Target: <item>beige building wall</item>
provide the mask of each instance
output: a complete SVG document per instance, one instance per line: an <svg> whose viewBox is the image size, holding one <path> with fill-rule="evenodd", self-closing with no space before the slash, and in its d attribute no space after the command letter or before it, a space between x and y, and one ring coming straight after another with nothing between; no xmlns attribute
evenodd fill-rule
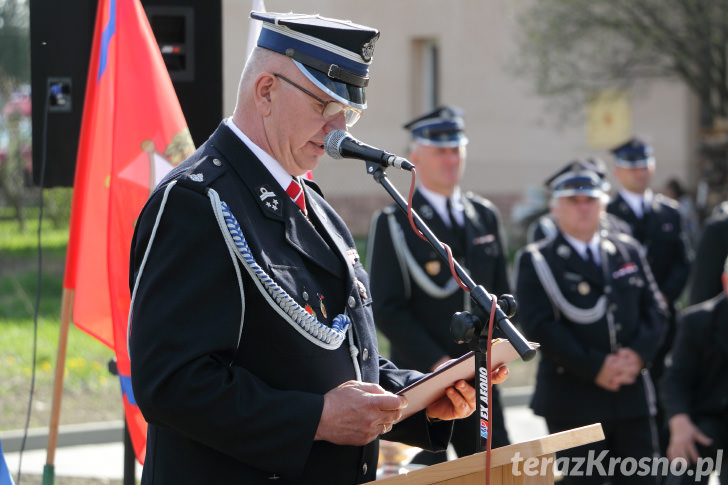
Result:
<svg viewBox="0 0 728 485"><path fill-rule="evenodd" d="M514 78L506 67L515 55L516 12L529 3L523 0L371 0L356 2L349 0L265 0L267 11L310 13L345 19L378 28L381 32L370 74L372 79L368 91L369 107L363 118L352 130L353 135L366 143L406 157L408 134L400 126L423 111L419 94L421 86L415 44L433 38L439 47L440 102L461 106L466 112L466 128L470 140L466 173L462 186L493 200L500 208L506 222L511 222L513 208L526 199L526 194L537 192L550 174L576 156L599 155L612 167L608 151L589 147L586 120L561 126L544 101L532 95L530 80ZM629 121L636 132L648 138L654 145L658 164L653 186L659 190L670 176L678 176L690 190L694 182L695 102L685 87L678 82L660 81L628 94ZM355 234L366 234L370 213L390 200L384 190L365 173L363 162L352 160L334 161L325 156L314 175L327 197L346 219ZM231 114L235 101L238 81L247 46L251 1L223 0L224 113ZM406 198L410 175L389 168L388 176Z"/></svg>

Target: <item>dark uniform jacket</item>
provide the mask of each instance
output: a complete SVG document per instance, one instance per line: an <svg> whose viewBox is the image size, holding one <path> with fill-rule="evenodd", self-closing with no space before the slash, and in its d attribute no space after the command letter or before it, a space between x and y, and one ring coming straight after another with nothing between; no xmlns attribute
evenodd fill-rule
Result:
<svg viewBox="0 0 728 485"><path fill-rule="evenodd" d="M678 328L672 355L672 365L667 367L660 386L663 405L668 418L680 413L686 413L695 420L699 417L716 417L728 423L728 299L724 292L711 299L690 307L681 312L678 322Z"/></svg>
<svg viewBox="0 0 728 485"><path fill-rule="evenodd" d="M548 418L598 421L646 416L654 412L655 397L648 374L644 371L634 384L623 386L616 392L607 391L596 384L595 380L607 355L622 347L632 348L648 365L655 354L666 323L665 302L657 290L649 268L641 257L639 245L630 236L601 231L602 268L585 261L560 233L554 238L531 244L520 252L517 259L516 290L521 325L527 338L541 344L541 357L531 406L536 414Z"/></svg>
<svg viewBox="0 0 728 485"><path fill-rule="evenodd" d="M147 450L142 484L268 483L268 477L280 477L277 483L358 483L375 479L378 454L378 440L364 446L339 446L314 439L322 409L324 393L346 381L357 378L350 353L350 343L363 379L395 392L422 375L416 372L399 370L378 355L368 278L359 260L353 240L344 223L310 183L305 189L311 224L255 156L230 129L222 124L205 144L157 188L140 215L132 245L130 280L133 290L130 348L132 380L135 399L149 424ZM316 315L326 333L336 315L346 314L352 322L352 343L347 336L338 348L325 348L315 335L283 316L285 301ZM428 424L422 411L395 426L387 438L426 448L441 449L447 445L451 423ZM234 242L227 227L235 224L214 199L215 193L229 207L241 230L250 253L243 257L230 251L225 238ZM153 240L154 223L161 212ZM177 182L167 194L171 179Z"/></svg>
<svg viewBox="0 0 728 485"><path fill-rule="evenodd" d="M718 213L707 220L699 239L695 254L695 258L692 270L692 280L689 300L691 304L696 304L713 297L722 292L721 276L726 258L728 254L728 213Z"/></svg>
<svg viewBox="0 0 728 485"><path fill-rule="evenodd" d="M645 247L647 260L653 272L655 280L671 308L678 299L686 285L690 271L689 250L677 202L660 194L655 194L648 209L642 219L637 218L621 195L617 194L608 204L607 211L621 218L630 226L633 237Z"/></svg>
<svg viewBox="0 0 728 485"><path fill-rule="evenodd" d="M441 260L431 245L413 232L405 212L398 207L390 206L374 215L369 238L369 260L375 319L377 325L391 341L391 359L399 365L428 372L436 361L446 355L457 357L468 351L465 345L456 343L450 333L450 321L454 313L466 309L470 304L469 297L453 280L449 266ZM497 296L510 292L506 267L506 257L497 210L489 201L471 194L462 197L465 215L464 238L459 242L454 231L449 228L420 192L416 191L413 197L413 208L438 238L451 247L454 257L468 270L473 281ZM394 241L404 241L406 246L395 245ZM398 233L393 235L392 228Z"/></svg>
<svg viewBox="0 0 728 485"><path fill-rule="evenodd" d="M450 332L450 322L454 313L471 309L471 302L468 294L459 287L452 277L449 265L442 261L429 243L415 234L404 211L397 206L391 205L374 215L369 236L368 253L373 296L373 306L376 324L389 339L391 346L391 359L398 366L429 372L435 362L445 356L458 357L470 350L466 344L457 344ZM450 246L454 257L469 273L474 282L497 296L510 292L506 266L506 253L497 209L487 200L472 194L463 194L461 201L464 207L464 225L459 232L448 227L418 189L413 196L413 208L438 238ZM480 423L476 412L469 419L456 423L453 444L461 455L476 451L475 438ZM491 424L493 432L492 445L497 447L509 444L498 388L494 385L492 392Z"/></svg>

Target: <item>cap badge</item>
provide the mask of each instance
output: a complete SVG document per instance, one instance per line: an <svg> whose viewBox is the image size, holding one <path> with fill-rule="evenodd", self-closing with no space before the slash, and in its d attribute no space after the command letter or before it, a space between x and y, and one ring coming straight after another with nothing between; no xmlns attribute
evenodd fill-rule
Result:
<svg viewBox="0 0 728 485"><path fill-rule="evenodd" d="M373 56L374 46L379 37L379 33L363 45L361 51L361 55L364 61L369 62L372 60Z"/></svg>
<svg viewBox="0 0 728 485"><path fill-rule="evenodd" d="M435 260L425 263L425 269L430 276L434 276L438 274L439 274L441 268L441 264L439 260Z"/></svg>
<svg viewBox="0 0 728 485"><path fill-rule="evenodd" d="M588 295L591 290L590 286L586 281L582 281L577 285L577 289L580 295Z"/></svg>

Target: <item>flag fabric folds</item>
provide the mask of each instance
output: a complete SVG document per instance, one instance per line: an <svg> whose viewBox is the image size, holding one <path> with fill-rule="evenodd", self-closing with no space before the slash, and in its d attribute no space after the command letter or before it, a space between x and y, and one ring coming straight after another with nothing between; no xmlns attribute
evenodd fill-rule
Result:
<svg viewBox="0 0 728 485"><path fill-rule="evenodd" d="M130 368L127 350L127 321L130 299L128 282L129 252L136 218L152 189L167 172L193 152L194 147L172 83L140 0L100 0L98 4L76 167L69 239L63 288L73 291L73 323L115 351L126 418L137 458L143 464L146 444L146 424L134 400L130 382Z"/></svg>

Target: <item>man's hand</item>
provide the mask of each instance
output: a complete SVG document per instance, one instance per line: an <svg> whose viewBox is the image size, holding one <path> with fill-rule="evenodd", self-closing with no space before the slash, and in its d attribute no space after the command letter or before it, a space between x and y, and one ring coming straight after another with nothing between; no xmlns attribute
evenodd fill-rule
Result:
<svg viewBox="0 0 728 485"><path fill-rule="evenodd" d="M683 458L692 463L697 463L699 455L696 445L698 443L704 446L710 446L712 443L712 439L703 433L696 427L687 414L678 414L669 419L670 439L667 451L668 459L671 461L677 458Z"/></svg>
<svg viewBox="0 0 728 485"><path fill-rule="evenodd" d="M595 383L607 390L612 391L617 391L622 383L622 378L621 374L622 370L622 366L616 354L608 354L604 361L600 370L595 380Z"/></svg>
<svg viewBox="0 0 728 485"><path fill-rule="evenodd" d="M459 380L452 386L447 388L443 397L431 404L426 409L426 414L428 418L432 418L444 420L458 419L468 417L476 408L476 392L474 387L469 384L464 380ZM496 384L504 382L510 373L506 365L501 367L492 372L490 377L492 383Z"/></svg>
<svg viewBox="0 0 728 485"><path fill-rule="evenodd" d="M620 380L622 384L630 384L634 383L644 366L644 362L640 355L630 348L620 348L616 354L619 364L621 370L620 375Z"/></svg>
<svg viewBox="0 0 728 485"><path fill-rule="evenodd" d="M315 437L316 440L324 440L335 444L344 445L362 446L374 440L378 435L383 434L391 430L393 423L399 420L403 409L407 404L406 398L387 392L377 384L354 381L348 381L331 390L324 395L324 406Z"/></svg>

